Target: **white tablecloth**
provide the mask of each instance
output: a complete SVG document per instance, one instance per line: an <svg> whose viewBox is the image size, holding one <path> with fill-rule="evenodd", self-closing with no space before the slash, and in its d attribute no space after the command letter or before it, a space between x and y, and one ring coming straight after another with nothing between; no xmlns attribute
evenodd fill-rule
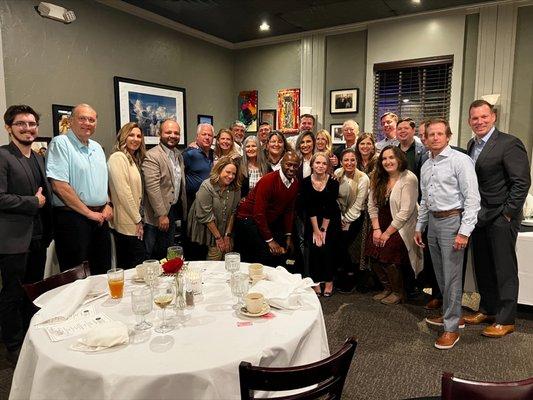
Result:
<svg viewBox="0 0 533 400"><path fill-rule="evenodd" d="M307 306L297 311L272 310L275 317L271 319L244 318L228 307L235 302L227 283L219 275L210 275L210 271L224 271L223 262L199 262L190 264L207 268L204 279L204 300L193 308L191 318L183 326L163 335L150 330L147 340L90 354L72 351L69 347L77 338L53 343L41 328L31 326L25 339L12 383L10 399L114 399L240 399L238 364L244 360L260 366L294 366L317 361L330 355L321 306L312 289L308 288L304 296ZM120 302L104 298L95 302L97 310L125 323L131 328L135 322L131 309L130 297L127 293ZM131 280L126 279L126 292L136 285ZM158 317L153 310L148 319L159 323ZM238 327L237 322L251 321L253 325ZM168 315L174 315L174 310L167 310ZM131 276L134 271L127 271L127 276Z"/></svg>
<svg viewBox="0 0 533 400"><path fill-rule="evenodd" d="M517 245L518 272L519 280L519 293L518 304L533 305L533 232L523 232L518 234Z"/></svg>

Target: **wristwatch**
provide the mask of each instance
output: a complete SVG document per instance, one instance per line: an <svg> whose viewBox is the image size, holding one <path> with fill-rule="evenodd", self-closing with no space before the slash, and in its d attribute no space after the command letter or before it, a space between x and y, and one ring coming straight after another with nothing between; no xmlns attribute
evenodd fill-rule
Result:
<svg viewBox="0 0 533 400"><path fill-rule="evenodd" d="M327 230L323 227L321 227L320 230L321 232L325 232Z"/></svg>

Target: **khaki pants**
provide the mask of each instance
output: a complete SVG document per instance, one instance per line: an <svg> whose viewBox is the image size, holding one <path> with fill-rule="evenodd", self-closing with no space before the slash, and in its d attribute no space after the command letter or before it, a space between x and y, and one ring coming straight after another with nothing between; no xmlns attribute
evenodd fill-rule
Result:
<svg viewBox="0 0 533 400"><path fill-rule="evenodd" d="M210 261L219 261L223 260L223 255L221 251L219 250L217 246L213 246L215 247L208 247L207 260Z"/></svg>

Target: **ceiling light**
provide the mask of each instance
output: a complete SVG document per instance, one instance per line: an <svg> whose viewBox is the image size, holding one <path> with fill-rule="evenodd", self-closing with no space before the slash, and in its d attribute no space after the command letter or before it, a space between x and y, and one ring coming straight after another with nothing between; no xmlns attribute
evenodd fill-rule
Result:
<svg viewBox="0 0 533 400"><path fill-rule="evenodd" d="M402 103L406 103L410 102L410 99L406 98L402 100L404 102Z"/></svg>
<svg viewBox="0 0 533 400"><path fill-rule="evenodd" d="M412 2L412 3L416 4L420 4L421 2L421 0L411 0Z"/></svg>
<svg viewBox="0 0 533 400"><path fill-rule="evenodd" d="M260 31L269 31L270 29L270 25L265 21L263 21L259 28Z"/></svg>

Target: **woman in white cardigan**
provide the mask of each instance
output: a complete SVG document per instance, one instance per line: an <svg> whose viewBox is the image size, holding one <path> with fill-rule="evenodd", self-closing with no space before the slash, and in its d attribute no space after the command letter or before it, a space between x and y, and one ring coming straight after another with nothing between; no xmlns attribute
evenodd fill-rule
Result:
<svg viewBox="0 0 533 400"><path fill-rule="evenodd" d="M109 181L110 195L114 210L112 224L117 260L117 266L123 268L131 268L142 262L145 258L145 249L143 241L143 227L141 211L141 201L143 194L143 189L140 167L146 152L143 133L137 123L131 122L124 125L117 134L117 140L108 162Z"/></svg>
<svg viewBox="0 0 533 400"><path fill-rule="evenodd" d="M402 265L410 264L416 276L423 268L423 259L420 250L415 244L413 239L416 224L418 208L417 200L418 196L418 182L416 176L407 169L407 160L405 155L397 146L386 146L380 153L375 170L371 178L368 209L371 220L373 233L368 239L367 244L366 254L375 260L374 269L385 290L373 297L385 304L396 304L404 300L404 295L402 275Z"/></svg>

